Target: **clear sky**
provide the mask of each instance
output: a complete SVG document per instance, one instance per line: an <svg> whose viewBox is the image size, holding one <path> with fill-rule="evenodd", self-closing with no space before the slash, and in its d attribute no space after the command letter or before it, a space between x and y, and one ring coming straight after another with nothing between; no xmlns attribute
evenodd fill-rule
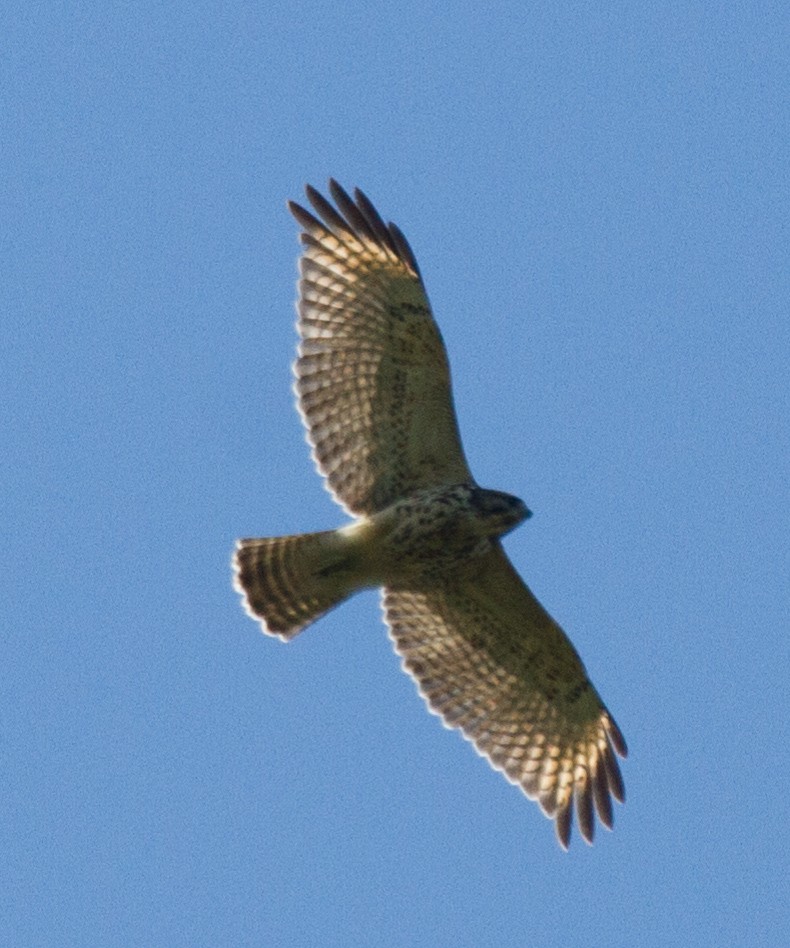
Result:
<svg viewBox="0 0 790 948"><path fill-rule="evenodd" d="M790 920L788 700L790 311L788 252L789 6L785 3L534 3L192 2L22 4L5 13L0 43L2 342L0 349L3 683L0 693L0 941L10 945L233 945L430 948L509 946L782 946ZM470 464L480 484L521 495L536 515L505 541L516 567L573 640L629 742L626 806L616 807L615 830L561 852L542 813L428 712L391 650L374 592L363 594L287 645L261 635L231 590L229 562L235 537L329 528L345 521L313 470L290 392L298 231L284 203L331 176L364 190L412 241L450 354L459 419Z"/></svg>

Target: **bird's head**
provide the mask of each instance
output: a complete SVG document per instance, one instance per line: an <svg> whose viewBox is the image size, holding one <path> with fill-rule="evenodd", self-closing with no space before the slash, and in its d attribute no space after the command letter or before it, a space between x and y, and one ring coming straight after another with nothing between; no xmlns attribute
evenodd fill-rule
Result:
<svg viewBox="0 0 790 948"><path fill-rule="evenodd" d="M471 493L470 502L479 515L485 520L487 534L491 536L500 536L506 534L532 515L530 511L521 499L507 493L479 488L474 488Z"/></svg>

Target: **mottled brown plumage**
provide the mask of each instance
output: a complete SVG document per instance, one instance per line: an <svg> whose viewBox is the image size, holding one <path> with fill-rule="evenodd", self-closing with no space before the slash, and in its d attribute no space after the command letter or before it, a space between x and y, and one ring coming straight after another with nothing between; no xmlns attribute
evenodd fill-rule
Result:
<svg viewBox="0 0 790 948"><path fill-rule="evenodd" d="M265 631L286 640L360 588L382 586L385 615L396 649L430 707L451 727L457 727L493 765L540 804L555 823L560 844L568 847L574 804L581 835L592 843L595 811L605 826L612 827L612 797L622 802L624 792L616 755L626 756L625 740L591 683L572 644L518 576L501 547L500 538L530 514L521 501L506 494L478 488L463 455L453 404L446 352L427 299L414 255L397 226L385 223L361 191L352 198L332 180L333 205L310 186L306 189L312 212L294 203L289 206L303 230L298 305L300 342L295 387L316 463L335 499L357 519L340 530L297 536L239 541L234 563L236 588Z"/></svg>

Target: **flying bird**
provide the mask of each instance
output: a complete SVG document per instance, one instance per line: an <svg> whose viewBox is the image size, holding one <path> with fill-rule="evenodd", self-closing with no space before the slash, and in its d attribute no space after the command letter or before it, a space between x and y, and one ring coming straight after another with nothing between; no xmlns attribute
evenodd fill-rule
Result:
<svg viewBox="0 0 790 948"><path fill-rule="evenodd" d="M352 197L333 180L328 185L334 204L309 185L305 192L312 211L291 201L288 207L302 229L297 329L300 337L294 385L315 463L336 501L355 519L337 530L283 537L239 539L234 558L234 583L249 614L261 622L263 631L286 641L360 589L381 586L384 615L394 646L431 710L462 732L489 761L554 820L559 844L568 849L574 809L582 838L593 842L595 810L605 827L613 826L612 798L624 802L624 789L616 754L626 757L626 741L589 679L572 643L523 582L503 550L501 538L531 515L524 503L512 495L479 487L470 472L461 443L452 397L448 359L413 252L397 225L384 222L368 198L357 189Z"/></svg>

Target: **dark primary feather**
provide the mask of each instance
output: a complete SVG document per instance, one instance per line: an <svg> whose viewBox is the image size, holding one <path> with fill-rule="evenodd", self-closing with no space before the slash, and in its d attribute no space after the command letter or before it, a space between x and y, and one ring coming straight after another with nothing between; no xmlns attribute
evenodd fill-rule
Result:
<svg viewBox="0 0 790 948"><path fill-rule="evenodd" d="M334 179L330 179L329 186L330 192L338 208L350 225L352 229L372 242L378 242L375 232L368 222L364 214L347 193Z"/></svg>
<svg viewBox="0 0 790 948"><path fill-rule="evenodd" d="M418 278L422 281L420 269L415 256L409 243L398 226L390 221L389 228L398 251L398 255L406 262Z"/></svg>
<svg viewBox="0 0 790 948"><path fill-rule="evenodd" d="M373 205L363 192L359 189L355 189L354 194L357 204L363 214L376 238L383 245L388 246L395 256L399 256L398 249L389 230Z"/></svg>
<svg viewBox="0 0 790 948"><path fill-rule="evenodd" d="M346 234L353 234L353 228L349 224L324 197L318 190L307 184L305 191L309 201L321 220L332 230L339 236Z"/></svg>

